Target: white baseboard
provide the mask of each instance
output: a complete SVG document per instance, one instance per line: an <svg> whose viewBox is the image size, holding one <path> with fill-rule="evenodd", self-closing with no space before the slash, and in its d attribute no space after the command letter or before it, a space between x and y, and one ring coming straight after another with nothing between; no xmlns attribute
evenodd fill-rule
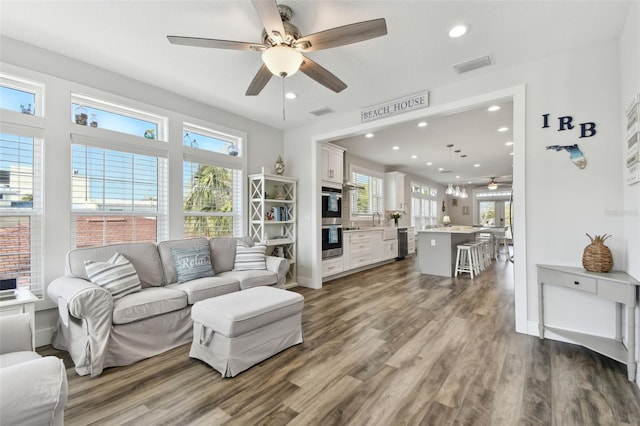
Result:
<svg viewBox="0 0 640 426"><path fill-rule="evenodd" d="M50 345L52 341L52 336L56 328L52 327L51 328L39 329L35 331L35 342L36 348L43 346Z"/></svg>

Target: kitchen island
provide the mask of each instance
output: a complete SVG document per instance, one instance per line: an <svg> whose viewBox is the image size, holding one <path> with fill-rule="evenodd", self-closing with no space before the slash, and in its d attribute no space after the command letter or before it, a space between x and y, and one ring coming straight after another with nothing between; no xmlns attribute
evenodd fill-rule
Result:
<svg viewBox="0 0 640 426"><path fill-rule="evenodd" d="M434 228L418 231L418 260L421 273L446 277L453 277L455 272L455 266L457 250L457 246L475 240L476 233L487 232L484 228L465 226L453 226L449 227Z"/></svg>

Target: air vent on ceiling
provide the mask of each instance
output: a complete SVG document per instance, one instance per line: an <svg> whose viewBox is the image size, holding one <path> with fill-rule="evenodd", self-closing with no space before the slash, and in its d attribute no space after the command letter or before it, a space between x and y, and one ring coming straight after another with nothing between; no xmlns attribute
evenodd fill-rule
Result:
<svg viewBox="0 0 640 426"><path fill-rule="evenodd" d="M464 73L476 69L487 66L492 64L492 60L490 56L486 55L453 65L453 68L459 73Z"/></svg>
<svg viewBox="0 0 640 426"><path fill-rule="evenodd" d="M316 116L321 116L329 114L334 112L336 111L327 106L314 110L309 112L312 114Z"/></svg>
<svg viewBox="0 0 640 426"><path fill-rule="evenodd" d="M450 170L441 170L440 173L444 174L448 173L452 173L452 171Z"/></svg>

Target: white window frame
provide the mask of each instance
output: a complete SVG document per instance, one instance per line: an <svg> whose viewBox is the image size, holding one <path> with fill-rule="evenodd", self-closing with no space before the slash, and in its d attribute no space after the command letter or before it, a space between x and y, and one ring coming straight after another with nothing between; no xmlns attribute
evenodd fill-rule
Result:
<svg viewBox="0 0 640 426"><path fill-rule="evenodd" d="M184 145L182 140L180 144L183 152L183 159L180 170L184 171L184 163L187 162L231 169L233 174L233 213L215 212L190 212L184 210L184 185L182 185L181 210L183 215L182 230L184 234L185 216L222 217L233 217L233 224L232 235L236 238L247 234L247 214L246 205L247 193L246 148L246 134L217 125L206 126L185 121L182 127L181 135L185 132L192 132L233 143L239 148L238 157L203 149ZM183 175L181 182L185 179Z"/></svg>
<svg viewBox="0 0 640 426"><path fill-rule="evenodd" d="M140 120L152 122L156 124L158 129L158 133L153 141L167 142L168 138L168 119L166 117L139 109L90 96L74 92L72 92L70 106L77 104L94 108ZM143 135L137 136L111 129L102 129L98 128L92 130L104 130L137 138L144 139Z"/></svg>
<svg viewBox="0 0 640 426"><path fill-rule="evenodd" d="M29 138L33 138L33 151L34 155L33 164L32 184L33 192L32 208L28 209L22 208L18 209L0 208L0 217L30 217L30 223L30 290L42 299L45 288L43 271L44 267L43 256L44 247L43 210L43 202L44 136L43 130L29 127L1 122L0 127L0 132Z"/></svg>
<svg viewBox="0 0 640 426"><path fill-rule="evenodd" d="M151 209L147 211L141 210L132 212L128 211L98 211L74 207L72 202L70 207L71 215L72 244L75 248L77 241L76 218L88 216L101 217L141 217L156 216L156 242L168 239L168 172L167 147L162 145L153 147L143 141L129 140L134 139L131 135L116 133L122 135L125 142L118 140L107 140L99 138L93 138L76 134L71 134L71 144L98 148L113 151L119 151L131 154L139 154L158 158L158 190L157 209ZM73 186L70 191L73 195Z"/></svg>
<svg viewBox="0 0 640 426"><path fill-rule="evenodd" d="M415 200L419 200L417 203L420 207L420 211L416 213L412 211L411 218L411 224L418 230L437 225L437 194L438 190L434 187L420 182L412 181L411 186L412 210L416 204ZM418 191L413 190L417 187Z"/></svg>
<svg viewBox="0 0 640 426"><path fill-rule="evenodd" d="M10 88L34 94L35 95L34 116L43 117L45 116L44 100L45 84L16 76L0 72L0 85Z"/></svg>
<svg viewBox="0 0 640 426"><path fill-rule="evenodd" d="M374 214L377 213L384 217L385 208L384 210L385 203L384 194L384 173L378 172L355 165L350 165L350 180L355 181L354 174L359 174L370 178L377 179L380 181L378 186L380 191L376 194L379 201L379 209L382 211L372 211L360 214L354 212L357 197L352 193L350 199L349 214L350 220L354 220L373 219ZM369 205L370 210L373 210L373 205Z"/></svg>

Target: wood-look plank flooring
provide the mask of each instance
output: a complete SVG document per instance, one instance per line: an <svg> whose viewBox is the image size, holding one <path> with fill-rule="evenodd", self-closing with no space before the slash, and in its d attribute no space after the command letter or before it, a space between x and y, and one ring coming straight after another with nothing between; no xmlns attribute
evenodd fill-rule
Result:
<svg viewBox="0 0 640 426"><path fill-rule="evenodd" d="M468 276L452 279L419 274L415 257L326 283L321 290L293 289L306 297L303 315L304 343L288 349L233 378L222 379L211 367L188 356L189 344L131 366L106 369L100 377L77 376L67 353L46 346L39 352L64 357L69 380L69 396L65 411L65 425L339 425L640 425L640 391L627 379L626 366L582 347L515 333L512 264L499 261L472 281Z"/></svg>

